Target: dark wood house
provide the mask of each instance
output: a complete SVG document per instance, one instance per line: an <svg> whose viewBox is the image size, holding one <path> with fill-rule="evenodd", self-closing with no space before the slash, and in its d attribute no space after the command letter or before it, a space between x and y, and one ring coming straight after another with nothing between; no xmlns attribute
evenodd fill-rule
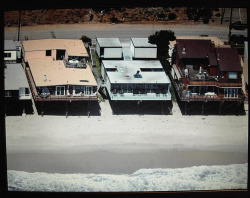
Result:
<svg viewBox="0 0 250 198"><path fill-rule="evenodd" d="M242 91L242 82L241 78L242 70L239 57L236 49L231 48L228 46L217 46L210 40L186 39L176 39L175 54L171 74L172 79L179 98L183 102L203 102L214 101L221 102L219 110L220 114L225 101L235 102L237 107L239 106L244 99L244 95ZM185 103L185 115L187 112L187 103ZM202 115L204 112L204 103L202 103Z"/></svg>

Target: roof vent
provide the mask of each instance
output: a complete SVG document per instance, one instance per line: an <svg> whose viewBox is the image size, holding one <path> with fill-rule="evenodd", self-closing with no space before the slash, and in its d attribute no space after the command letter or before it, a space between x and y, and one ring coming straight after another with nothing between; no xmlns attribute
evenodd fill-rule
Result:
<svg viewBox="0 0 250 198"><path fill-rule="evenodd" d="M219 53L217 55L217 61L219 61L220 60Z"/></svg>
<svg viewBox="0 0 250 198"><path fill-rule="evenodd" d="M44 81L47 81L47 77L48 76L44 75Z"/></svg>
<svg viewBox="0 0 250 198"><path fill-rule="evenodd" d="M185 46L184 48L183 46L182 54L186 54Z"/></svg>

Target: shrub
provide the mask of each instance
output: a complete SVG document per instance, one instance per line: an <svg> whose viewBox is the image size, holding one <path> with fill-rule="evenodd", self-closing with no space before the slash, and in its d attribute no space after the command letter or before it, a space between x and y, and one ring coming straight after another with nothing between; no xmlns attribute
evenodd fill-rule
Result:
<svg viewBox="0 0 250 198"><path fill-rule="evenodd" d="M110 20L112 23L116 23L120 21L115 17L111 17Z"/></svg>
<svg viewBox="0 0 250 198"><path fill-rule="evenodd" d="M168 19L171 20L175 20L177 17L175 13L171 13L168 15Z"/></svg>

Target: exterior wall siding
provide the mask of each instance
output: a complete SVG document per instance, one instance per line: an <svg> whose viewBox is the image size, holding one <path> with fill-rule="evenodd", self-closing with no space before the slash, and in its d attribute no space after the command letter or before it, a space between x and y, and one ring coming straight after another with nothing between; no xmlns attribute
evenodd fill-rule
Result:
<svg viewBox="0 0 250 198"><path fill-rule="evenodd" d="M104 58L122 58L122 48L104 48Z"/></svg>
<svg viewBox="0 0 250 198"><path fill-rule="evenodd" d="M135 58L157 58L157 48L135 48L134 57Z"/></svg>

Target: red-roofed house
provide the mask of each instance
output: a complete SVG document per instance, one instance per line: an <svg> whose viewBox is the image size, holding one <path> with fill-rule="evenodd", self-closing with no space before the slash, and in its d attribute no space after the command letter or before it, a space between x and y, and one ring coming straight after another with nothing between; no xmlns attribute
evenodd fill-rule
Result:
<svg viewBox="0 0 250 198"><path fill-rule="evenodd" d="M242 84L241 79L242 69L239 56L236 49L231 48L228 46L217 46L210 40L188 39L176 39L175 54L171 74L172 79L174 86L177 91L180 100L184 102L202 102L202 115L204 112L204 102L211 101L217 101L221 102L219 110L219 114L221 112L223 104L228 101L232 102L236 102L237 106L238 107L244 99L244 95L242 92Z"/></svg>

